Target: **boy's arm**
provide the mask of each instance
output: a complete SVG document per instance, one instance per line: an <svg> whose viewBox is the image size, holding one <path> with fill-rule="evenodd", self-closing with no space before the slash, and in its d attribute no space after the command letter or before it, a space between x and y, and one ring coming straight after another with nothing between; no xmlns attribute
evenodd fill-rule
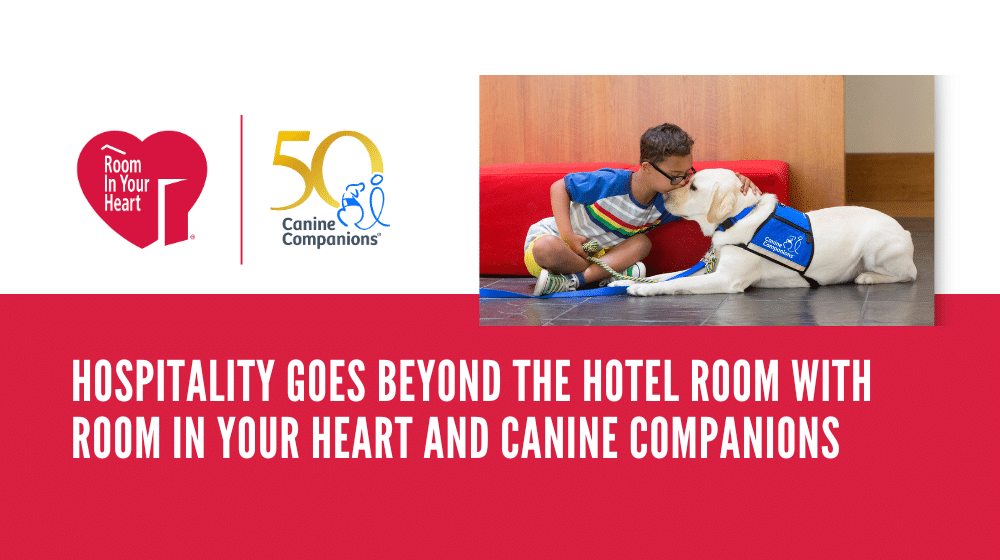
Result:
<svg viewBox="0 0 1000 560"><path fill-rule="evenodd" d="M550 190L553 213L560 235L563 240L575 253L584 258L588 255L582 248L583 244L587 242L587 238L575 233L572 228L570 216L570 202L571 200L563 179L560 179L553 184Z"/></svg>

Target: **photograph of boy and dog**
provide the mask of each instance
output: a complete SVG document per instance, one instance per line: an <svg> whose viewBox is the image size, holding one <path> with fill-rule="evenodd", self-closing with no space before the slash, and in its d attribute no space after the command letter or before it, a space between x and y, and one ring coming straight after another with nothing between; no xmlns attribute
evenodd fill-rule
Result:
<svg viewBox="0 0 1000 560"><path fill-rule="evenodd" d="M480 325L933 325L933 77L927 76L482 76L480 82Z"/></svg>

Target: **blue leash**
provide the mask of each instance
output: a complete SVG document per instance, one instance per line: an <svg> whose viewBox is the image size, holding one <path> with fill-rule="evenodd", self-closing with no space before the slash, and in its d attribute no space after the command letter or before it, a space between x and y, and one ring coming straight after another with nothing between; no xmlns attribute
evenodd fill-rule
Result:
<svg viewBox="0 0 1000 560"><path fill-rule="evenodd" d="M627 293L627 286L609 287L586 290L581 290L565 292L558 292L541 296L536 296L506 291L480 288L480 298L556 298L579 297L606 296L619 295ZM723 222L716 230L725 231L730 228L756 208L756 205L746 208L737 215ZM700 260L697 264L687 270L661 282L668 281L689 276L706 267L704 260Z"/></svg>
<svg viewBox="0 0 1000 560"><path fill-rule="evenodd" d="M536 296L501 290L481 288L479 294L481 298L531 298L535 299L558 298L576 297L607 296L621 295L627 293L627 286L621 286L617 287L606 287L587 290L581 290L562 292L556 292L540 296Z"/></svg>
<svg viewBox="0 0 1000 560"><path fill-rule="evenodd" d="M608 287L585 290L581 290L562 292L557 292L541 296L536 296L501 290L480 288L480 298L532 298L536 299L605 296L623 295L627 293L627 286L618 286L616 287ZM697 272L706 266L705 262L699 261L695 266L664 281L667 281L688 276Z"/></svg>

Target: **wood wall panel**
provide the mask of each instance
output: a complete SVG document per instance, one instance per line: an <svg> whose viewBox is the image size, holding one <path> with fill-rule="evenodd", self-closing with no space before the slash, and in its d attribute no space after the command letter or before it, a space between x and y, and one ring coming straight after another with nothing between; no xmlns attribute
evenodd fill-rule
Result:
<svg viewBox="0 0 1000 560"><path fill-rule="evenodd" d="M647 128L669 121L679 125L695 138L695 160L779 159L790 163L791 204L804 211L845 203L843 76L481 76L480 81L480 164L548 162L616 161L638 164L638 139Z"/></svg>
<svg viewBox="0 0 1000 560"><path fill-rule="evenodd" d="M846 176L848 200L888 200L934 201L934 153L883 153L881 154L846 154Z"/></svg>
<svg viewBox="0 0 1000 560"><path fill-rule="evenodd" d="M861 153L845 155L846 204L874 208L896 217L934 217L934 153Z"/></svg>

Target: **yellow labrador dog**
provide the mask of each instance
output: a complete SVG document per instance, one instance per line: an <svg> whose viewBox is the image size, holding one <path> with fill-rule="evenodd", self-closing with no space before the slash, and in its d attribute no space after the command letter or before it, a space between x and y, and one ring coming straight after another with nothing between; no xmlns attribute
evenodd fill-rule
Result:
<svg viewBox="0 0 1000 560"><path fill-rule="evenodd" d="M687 186L672 191L667 195L666 208L671 214L697 222L705 235L712 237L712 246L718 257L717 268L709 274L703 270L686 277L654 283L635 283L629 280L613 282L613 286L628 286L629 295L643 296L687 294L738 293L751 286L769 288L806 287L814 280L813 286L852 282L860 284L907 282L916 278L911 235L894 219L878 211L861 207L834 207L806 213L812 227L811 238L794 230L795 235L775 234L777 241L767 240L775 254L760 250L759 237L754 235L779 204L773 194L740 193L741 184L732 170L710 169L698 172ZM792 256L802 250L802 240L807 238L812 247L811 259L803 272L778 263L797 265L780 257L781 253ZM665 280L679 273L657 275L650 279Z"/></svg>

